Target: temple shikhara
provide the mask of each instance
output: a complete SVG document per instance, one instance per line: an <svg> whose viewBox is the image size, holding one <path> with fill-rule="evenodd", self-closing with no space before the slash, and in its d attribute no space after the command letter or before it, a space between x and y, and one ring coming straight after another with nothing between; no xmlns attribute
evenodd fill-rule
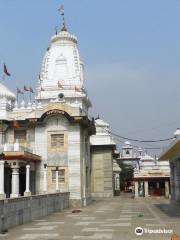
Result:
<svg viewBox="0 0 180 240"><path fill-rule="evenodd" d="M37 80L37 93L34 102L18 101L16 95L7 88L4 84L0 83L0 149L1 153L0 158L0 198L25 196L62 191L63 192L70 192L70 201L72 205L81 205L85 206L91 200L91 176L92 168L91 155L94 151L90 152L90 136L96 134L96 128L94 119L89 117L88 111L91 106L91 102L88 96L85 85L84 72L84 66L79 53L76 36L69 33L66 27L63 14L63 22L61 30L52 37L43 59L42 66L39 77ZM107 187L101 186L100 193L107 190L112 196L113 192L113 185L112 181L113 171L113 151L115 148L115 142L110 147L108 159L110 168L108 170L110 173L109 183ZM18 94L22 93L18 88ZM93 188L97 189L93 184Z"/></svg>

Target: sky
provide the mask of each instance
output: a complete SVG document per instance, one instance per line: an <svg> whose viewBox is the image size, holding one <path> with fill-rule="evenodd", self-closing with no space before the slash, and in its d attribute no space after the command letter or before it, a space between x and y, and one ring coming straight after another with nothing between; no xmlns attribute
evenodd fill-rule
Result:
<svg viewBox="0 0 180 240"><path fill-rule="evenodd" d="M0 0L0 66L5 62L12 76L4 82L9 88L15 91L16 87L22 88L24 84L36 87L38 75L40 71L44 54L56 26L60 29L61 21L57 8L64 3L66 20L68 31L76 35L79 41L78 45L82 59L85 65L86 87L93 106L90 113L95 117L99 116L109 123L112 131L122 136L135 139L150 140L162 139L172 137L173 133L180 124L180 13L180 0L153 0L149 1L139 0L63 0L33 0L29 1L19 0ZM163 142L154 144L141 144L144 148L155 147L166 147L170 142ZM159 154L161 150L148 150L149 154ZM136 141L131 143L137 145Z"/></svg>

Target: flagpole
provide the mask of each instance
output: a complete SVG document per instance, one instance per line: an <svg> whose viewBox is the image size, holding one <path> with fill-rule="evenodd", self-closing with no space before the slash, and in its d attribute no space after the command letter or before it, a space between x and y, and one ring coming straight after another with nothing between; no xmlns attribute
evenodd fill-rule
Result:
<svg viewBox="0 0 180 240"><path fill-rule="evenodd" d="M59 11L62 18L62 29L60 30L64 31L67 31L65 21L65 16L64 7L62 4L61 7L57 10Z"/></svg>
<svg viewBox="0 0 180 240"><path fill-rule="evenodd" d="M29 97L31 103L31 91L29 91Z"/></svg>

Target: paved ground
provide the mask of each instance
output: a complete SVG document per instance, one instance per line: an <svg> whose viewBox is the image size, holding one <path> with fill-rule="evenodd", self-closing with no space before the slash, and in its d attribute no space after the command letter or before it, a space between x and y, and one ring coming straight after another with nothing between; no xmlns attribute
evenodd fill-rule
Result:
<svg viewBox="0 0 180 240"><path fill-rule="evenodd" d="M128 195L121 195L123 196L101 201L94 201L90 206L83 208L81 213L72 213L72 210L70 209L54 214L43 219L37 220L25 225L22 225L10 230L7 235L0 235L0 239L5 240L54 240L58 239L62 240L77 239L82 240L95 239L131 240L158 239L162 240L171 239L172 233L164 234L155 234L145 233L141 236L137 236L134 232L136 227L142 227L145 231L146 229L153 230L171 230L180 236L180 207L170 207L168 200L156 199L146 199L142 198L138 199L133 199Z"/></svg>

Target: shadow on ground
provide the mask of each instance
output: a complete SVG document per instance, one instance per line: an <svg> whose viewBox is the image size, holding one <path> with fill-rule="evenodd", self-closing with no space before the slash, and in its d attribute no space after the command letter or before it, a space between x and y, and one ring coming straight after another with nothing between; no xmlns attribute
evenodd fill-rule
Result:
<svg viewBox="0 0 180 240"><path fill-rule="evenodd" d="M177 218L175 217L180 217L180 204L176 204L168 203L167 204L163 203L161 204L156 204L154 205L158 208L168 216L173 218L173 217Z"/></svg>

